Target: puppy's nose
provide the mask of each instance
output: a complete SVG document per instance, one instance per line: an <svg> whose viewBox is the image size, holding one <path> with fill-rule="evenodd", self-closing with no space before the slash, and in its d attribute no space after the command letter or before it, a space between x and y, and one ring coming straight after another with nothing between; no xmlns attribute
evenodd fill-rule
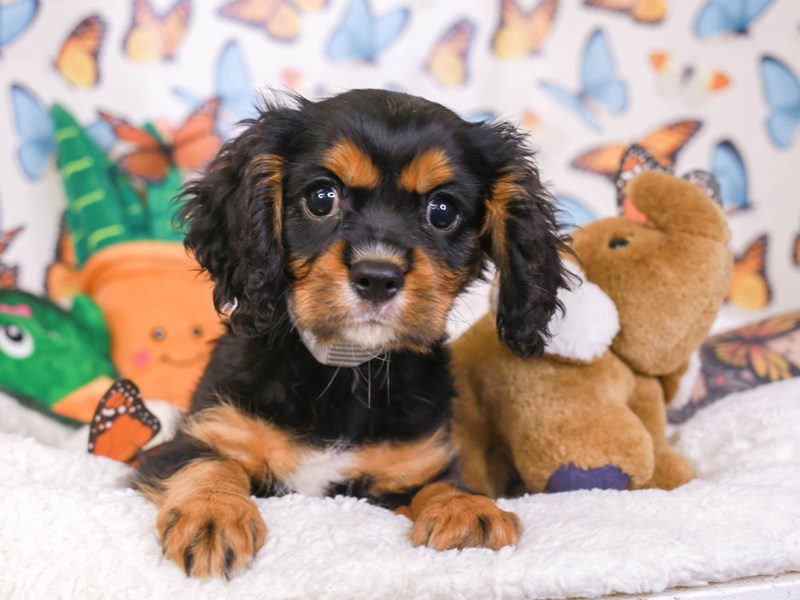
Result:
<svg viewBox="0 0 800 600"><path fill-rule="evenodd" d="M361 260L351 266L349 277L351 285L363 299L378 303L387 301L397 294L404 284L404 275L400 267L392 263L366 260Z"/></svg>

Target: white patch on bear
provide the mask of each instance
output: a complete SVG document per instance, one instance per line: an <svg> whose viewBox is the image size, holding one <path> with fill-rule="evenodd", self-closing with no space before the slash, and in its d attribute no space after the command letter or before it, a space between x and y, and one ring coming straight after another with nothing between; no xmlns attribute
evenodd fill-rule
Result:
<svg viewBox="0 0 800 600"><path fill-rule="evenodd" d="M556 313L550 323L549 329L552 336L545 348L545 353L584 362L589 362L598 358L609 348L620 328L618 312L611 298L595 284L587 281L582 270L572 263L565 263L568 269L575 275L572 289L559 289L558 296L564 307L564 311Z"/></svg>

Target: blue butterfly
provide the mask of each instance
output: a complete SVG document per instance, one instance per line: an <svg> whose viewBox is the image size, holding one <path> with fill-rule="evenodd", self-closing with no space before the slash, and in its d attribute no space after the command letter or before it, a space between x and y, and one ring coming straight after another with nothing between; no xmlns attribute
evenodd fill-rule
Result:
<svg viewBox="0 0 800 600"><path fill-rule="evenodd" d="M694 29L696 36L702 38L719 34L733 34L742 35L747 34L749 27L774 0L709 0L700 11L695 22Z"/></svg>
<svg viewBox="0 0 800 600"><path fill-rule="evenodd" d="M214 84L215 95L220 101L219 115L221 121L232 125L244 119L257 116L257 95L251 84L251 78L240 46L236 40L230 40L224 45L217 62ZM204 103L200 97L186 90L175 88L174 92L192 111L198 108ZM232 131L220 122L218 126L223 137L229 137Z"/></svg>
<svg viewBox="0 0 800 600"><path fill-rule="evenodd" d="M771 111L766 124L768 132L773 144L780 148L786 148L792 144L800 117L800 81L797 77L785 64L773 57L765 56L761 60L761 70L765 97Z"/></svg>
<svg viewBox="0 0 800 600"><path fill-rule="evenodd" d="M607 37L601 29L597 29L592 32L584 49L581 67L581 90L576 94L555 83L549 82L541 82L539 86L556 100L576 113L590 128L600 131L600 125L593 111L592 104L596 102L604 106L613 113L619 113L627 107L627 91L625 83L617 77L615 64Z"/></svg>
<svg viewBox="0 0 800 600"><path fill-rule="evenodd" d="M725 211L731 213L749 209L752 205L749 196L749 183L745 165L741 155L736 146L729 140L723 140L715 146L712 156L712 172L719 185L722 204Z"/></svg>
<svg viewBox="0 0 800 600"><path fill-rule="evenodd" d="M489 110L480 110L463 115L462 116L465 120L474 123L478 123L495 120L498 116L493 112Z"/></svg>
<svg viewBox="0 0 800 600"><path fill-rule="evenodd" d="M583 203L576 199L569 196L557 195L555 201L558 213L558 217L560 228L562 232L568 232L597 218L596 214Z"/></svg>
<svg viewBox="0 0 800 600"><path fill-rule="evenodd" d="M401 34L407 23L411 12L406 7L400 8L381 16L376 16L372 14L368 0L351 0L350 4L337 28L328 42L327 51L328 56L332 61L349 60L358 60L368 62L375 62L381 52L385 50Z"/></svg>
<svg viewBox="0 0 800 600"><path fill-rule="evenodd" d="M2 48L15 39L25 31L33 20L39 8L39 0L17 0L16 2L0 5L0 48Z"/></svg>
<svg viewBox="0 0 800 600"><path fill-rule="evenodd" d="M57 143L54 125L47 109L41 101L28 90L19 84L14 84L11 88L12 105L14 110L15 126L21 140L17 155L20 166L28 179L35 180L40 178L55 152ZM87 132L103 150L108 150L113 144L116 137L112 127L102 119L85 128Z"/></svg>

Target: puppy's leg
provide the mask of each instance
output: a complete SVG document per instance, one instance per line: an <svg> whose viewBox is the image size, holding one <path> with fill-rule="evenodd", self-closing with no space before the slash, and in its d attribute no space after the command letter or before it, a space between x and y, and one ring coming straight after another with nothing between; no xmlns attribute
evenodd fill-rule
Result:
<svg viewBox="0 0 800 600"><path fill-rule="evenodd" d="M424 486L413 498L410 505L398 511L413 520L411 539L415 546L426 545L437 550L472 547L484 547L497 550L505 546L516 544L522 531L521 523L516 514L502 510L487 497L462 491L450 483L441 481Z"/></svg>
<svg viewBox="0 0 800 600"><path fill-rule="evenodd" d="M155 448L146 455L134 486L159 506L157 527L164 554L182 566L188 575L205 576L214 575L227 577L246 566L265 541L266 527L250 494L252 484L267 487L273 479L278 479L292 468L293 452L289 435L267 423L246 415L231 406L221 405L190 415L175 439Z"/></svg>

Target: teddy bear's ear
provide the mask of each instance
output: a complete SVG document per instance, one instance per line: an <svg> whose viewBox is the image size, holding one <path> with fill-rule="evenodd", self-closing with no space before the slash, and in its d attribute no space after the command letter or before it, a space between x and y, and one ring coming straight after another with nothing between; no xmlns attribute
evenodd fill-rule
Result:
<svg viewBox="0 0 800 600"><path fill-rule="evenodd" d="M591 362L601 357L611 345L620 328L618 311L612 299L597 285L586 280L585 274L577 265L570 261L565 261L565 267L572 273L572 283L569 288L561 288L558 293L558 297L564 309L555 313L548 326L551 336L545 347L545 353L581 362Z"/></svg>

